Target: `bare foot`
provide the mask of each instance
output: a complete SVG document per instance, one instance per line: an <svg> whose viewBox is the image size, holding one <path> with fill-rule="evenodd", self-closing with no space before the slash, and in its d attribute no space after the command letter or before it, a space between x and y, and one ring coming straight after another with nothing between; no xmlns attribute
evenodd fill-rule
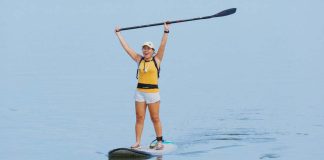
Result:
<svg viewBox="0 0 324 160"><path fill-rule="evenodd" d="M157 150L162 150L164 147L163 143L161 142L163 141L158 141L155 148Z"/></svg>
<svg viewBox="0 0 324 160"><path fill-rule="evenodd" d="M141 147L139 143L137 142L129 148L134 149L140 149Z"/></svg>

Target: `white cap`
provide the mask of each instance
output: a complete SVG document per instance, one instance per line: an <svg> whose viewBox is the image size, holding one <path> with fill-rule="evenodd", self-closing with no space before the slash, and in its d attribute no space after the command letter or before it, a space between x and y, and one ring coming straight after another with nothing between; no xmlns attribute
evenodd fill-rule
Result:
<svg viewBox="0 0 324 160"><path fill-rule="evenodd" d="M142 47L147 46L150 48L154 49L154 46L152 42L148 41L148 42L143 43Z"/></svg>

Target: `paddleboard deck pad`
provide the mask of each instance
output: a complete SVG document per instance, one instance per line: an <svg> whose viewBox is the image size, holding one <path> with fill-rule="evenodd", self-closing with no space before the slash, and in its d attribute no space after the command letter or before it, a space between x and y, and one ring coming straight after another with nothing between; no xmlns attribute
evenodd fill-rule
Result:
<svg viewBox="0 0 324 160"><path fill-rule="evenodd" d="M153 148L152 150L149 146L145 147L142 146L141 149L122 148L112 149L114 150L109 151L109 158L141 158L146 159L144 158L149 158L157 156L162 156L160 155L168 154L176 150L177 147L173 142L169 141L165 141L163 142L164 148L161 150L156 150Z"/></svg>

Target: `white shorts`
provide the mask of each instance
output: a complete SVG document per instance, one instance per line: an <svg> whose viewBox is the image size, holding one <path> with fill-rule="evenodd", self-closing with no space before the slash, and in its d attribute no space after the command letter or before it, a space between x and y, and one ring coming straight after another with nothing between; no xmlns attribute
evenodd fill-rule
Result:
<svg viewBox="0 0 324 160"><path fill-rule="evenodd" d="M160 96L159 92L153 93L149 93L143 92L136 90L134 98L135 98L135 101L140 102L146 102L146 104L155 103L159 101L160 101Z"/></svg>

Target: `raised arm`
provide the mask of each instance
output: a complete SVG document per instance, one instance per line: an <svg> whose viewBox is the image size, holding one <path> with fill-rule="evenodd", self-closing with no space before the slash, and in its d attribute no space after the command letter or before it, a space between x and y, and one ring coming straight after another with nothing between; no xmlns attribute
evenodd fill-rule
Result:
<svg viewBox="0 0 324 160"><path fill-rule="evenodd" d="M141 58L141 56L135 52L132 48L130 48L123 36L122 37L121 33L119 29L121 28L117 27L116 27L115 31L116 35L118 38L122 46L126 52L135 62L139 62Z"/></svg>
<svg viewBox="0 0 324 160"><path fill-rule="evenodd" d="M162 61L165 49L165 47L167 42L169 30L169 25L171 24L164 23L164 31L160 46L157 52L156 57L157 59L158 57L158 60Z"/></svg>

